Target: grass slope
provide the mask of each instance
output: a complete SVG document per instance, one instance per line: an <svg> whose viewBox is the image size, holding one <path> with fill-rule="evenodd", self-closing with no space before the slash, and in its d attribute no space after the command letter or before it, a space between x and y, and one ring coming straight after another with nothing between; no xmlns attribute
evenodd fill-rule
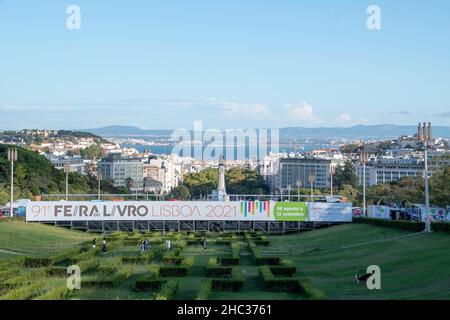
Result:
<svg viewBox="0 0 450 320"><path fill-rule="evenodd" d="M330 299L450 299L450 235L435 233L429 234L421 234L405 237L395 237L407 233L398 230L366 225L345 225L298 235L288 235L284 237L271 237L271 248L279 248L294 261L302 275L307 276L314 284L325 292ZM364 270L370 265L378 265L381 269L381 290L368 290L364 284L357 285L354 278L355 274L358 270Z"/></svg>
<svg viewBox="0 0 450 320"><path fill-rule="evenodd" d="M271 245L259 248L262 255L273 255L292 260L297 268L296 276L308 278L314 286L324 291L330 299L450 299L450 236L444 233L418 234L411 235L406 231L361 224L350 224L303 233L269 237ZM0 258L12 258L25 255L42 256L54 254L84 241L92 239L94 235L55 227L14 221L3 220L0 224ZM245 276L244 286L240 292L214 292L211 298L228 300L251 299L302 299L297 294L265 292L258 274L258 267L252 264L247 245L243 237L237 237L240 246L241 262L240 266ZM205 255L199 245L189 246L182 252L183 256L194 257L194 262L187 277L177 278L180 285L174 299L193 299L201 282L206 276L206 265L209 257L224 254L230 249L226 246L210 244ZM132 288L135 280L148 272L148 265L134 265L132 276L116 287L109 289L86 289L73 294L75 298L84 299L152 299L152 293L134 292ZM356 272L366 269L370 265L378 265L381 269L382 290L369 291L364 284L357 284L354 278ZM138 255L138 246L122 246L99 258L103 263L112 262L125 255ZM63 283L64 279L48 278L55 284L47 283L48 287Z"/></svg>
<svg viewBox="0 0 450 320"><path fill-rule="evenodd" d="M46 256L57 253L72 246L93 238L92 235L82 232L73 231L61 228L56 228L52 226L37 224L26 223L20 220L0 219L0 259L11 258L24 255L33 256Z"/></svg>

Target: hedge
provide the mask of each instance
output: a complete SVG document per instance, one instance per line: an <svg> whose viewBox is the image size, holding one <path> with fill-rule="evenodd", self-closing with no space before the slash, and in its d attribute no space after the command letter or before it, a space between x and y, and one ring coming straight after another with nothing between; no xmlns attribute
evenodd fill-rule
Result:
<svg viewBox="0 0 450 320"><path fill-rule="evenodd" d="M212 281L211 279L207 279L207 280L202 281L200 285L194 300L207 300L211 297L213 290L212 285Z"/></svg>
<svg viewBox="0 0 450 320"><path fill-rule="evenodd" d="M240 262L239 249L239 245L237 242L233 242L230 244L231 250L231 255L226 257L222 257L220 260L222 265L227 266L231 266L238 265Z"/></svg>
<svg viewBox="0 0 450 320"><path fill-rule="evenodd" d="M33 268L46 267L50 266L53 262L54 261L50 258L41 258L25 257L24 260L24 267Z"/></svg>
<svg viewBox="0 0 450 320"><path fill-rule="evenodd" d="M17 275L17 274L21 272L21 269L17 268L11 268L13 269L9 269L1 271L0 272L0 283L1 283L6 280Z"/></svg>
<svg viewBox="0 0 450 320"><path fill-rule="evenodd" d="M55 288L45 293L34 298L34 300L66 300L68 299L70 294L70 290L68 289L66 284L63 285Z"/></svg>
<svg viewBox="0 0 450 320"><path fill-rule="evenodd" d="M383 219L379 219L360 217L353 217L353 222L358 223L372 224L373 225L392 228L397 228L410 231L416 232L420 232L424 231L425 227L425 222L404 221L400 221Z"/></svg>
<svg viewBox="0 0 450 320"><path fill-rule="evenodd" d="M147 255L135 256L122 256L122 263L127 264L144 264L150 262L152 259L152 255L150 254L145 254Z"/></svg>
<svg viewBox="0 0 450 320"><path fill-rule="evenodd" d="M256 245L253 241L249 241L249 249L252 255L254 261L256 265L277 265L281 262L279 257L269 256L261 256L259 250Z"/></svg>
<svg viewBox="0 0 450 320"><path fill-rule="evenodd" d="M163 277L183 277L187 275L188 268L183 266L162 266L160 269L160 276Z"/></svg>
<svg viewBox="0 0 450 320"><path fill-rule="evenodd" d="M126 267L114 275L109 277L102 277L102 276L82 279L82 288L86 287L88 288L92 287L103 288L111 288L117 286L132 275L133 271L132 267Z"/></svg>
<svg viewBox="0 0 450 320"><path fill-rule="evenodd" d="M100 258L93 258L93 259L81 261L77 263L77 265L80 269L81 272L87 272L93 269L98 268L100 260L98 259Z"/></svg>
<svg viewBox="0 0 450 320"><path fill-rule="evenodd" d="M207 273L208 277L218 277L231 276L232 268L228 266L223 266L219 265L218 259L215 257L211 257L208 262L207 269Z"/></svg>
<svg viewBox="0 0 450 320"><path fill-rule="evenodd" d="M46 275L52 277L63 277L67 276L67 267L55 266L51 266L46 268Z"/></svg>
<svg viewBox="0 0 450 320"><path fill-rule="evenodd" d="M212 290L229 291L233 291L235 292L240 291L244 283L244 277L240 269L234 268L233 268L231 277L227 278L216 278L212 279Z"/></svg>
<svg viewBox="0 0 450 320"><path fill-rule="evenodd" d="M149 271L149 273L143 276L136 281L134 286L134 290L137 291L156 291L160 289L164 281L158 278L159 274L159 267L157 266L152 266Z"/></svg>
<svg viewBox="0 0 450 320"><path fill-rule="evenodd" d="M311 282L307 279L299 279L299 283L302 291L304 295L310 299L315 300L323 300L327 299L327 297L325 293L319 289L313 286Z"/></svg>
<svg viewBox="0 0 450 320"><path fill-rule="evenodd" d="M10 291L4 295L0 296L0 300L28 300L39 294L43 287L44 286L42 282L36 282L38 283L33 283L27 286L21 287Z"/></svg>
<svg viewBox="0 0 450 320"><path fill-rule="evenodd" d="M450 223L446 222L432 222L431 225L431 230L435 232L443 232L450 233Z"/></svg>
<svg viewBox="0 0 450 320"><path fill-rule="evenodd" d="M275 277L271 270L269 266L262 266L259 270L261 276L264 284L264 286L267 291L280 292L302 292L302 289L299 283L298 279L293 278Z"/></svg>
<svg viewBox="0 0 450 320"><path fill-rule="evenodd" d="M173 299L175 295L178 288L178 281L174 280L170 280L170 281L165 282L162 286L160 290L156 295L155 300L169 300Z"/></svg>

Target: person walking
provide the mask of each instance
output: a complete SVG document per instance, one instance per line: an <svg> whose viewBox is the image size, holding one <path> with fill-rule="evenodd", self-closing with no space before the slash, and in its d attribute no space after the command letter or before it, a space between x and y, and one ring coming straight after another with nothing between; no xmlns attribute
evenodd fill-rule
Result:
<svg viewBox="0 0 450 320"><path fill-rule="evenodd" d="M148 238L145 238L144 242L144 246L145 252L149 251L149 242Z"/></svg>
<svg viewBox="0 0 450 320"><path fill-rule="evenodd" d="M206 239L206 237L203 237L201 241L201 245L203 250L203 254L204 254L207 248Z"/></svg>
<svg viewBox="0 0 450 320"><path fill-rule="evenodd" d="M96 238L94 238L92 242L92 248L95 249L96 249Z"/></svg>
<svg viewBox="0 0 450 320"><path fill-rule="evenodd" d="M141 254L144 254L145 250L145 240L142 240L140 244L140 250Z"/></svg>
<svg viewBox="0 0 450 320"><path fill-rule="evenodd" d="M102 253L105 254L106 254L107 250L107 245L106 238L103 238L102 245Z"/></svg>

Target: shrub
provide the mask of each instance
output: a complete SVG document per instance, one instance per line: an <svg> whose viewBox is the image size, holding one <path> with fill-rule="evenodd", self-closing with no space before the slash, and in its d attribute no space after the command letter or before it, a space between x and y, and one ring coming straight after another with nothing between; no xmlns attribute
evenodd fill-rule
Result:
<svg viewBox="0 0 450 320"><path fill-rule="evenodd" d="M52 277L56 276L57 277L65 277L67 274L67 268L65 267L55 266L51 266L46 268L46 275Z"/></svg>
<svg viewBox="0 0 450 320"><path fill-rule="evenodd" d="M37 282L35 283L29 284L28 286L24 286L10 291L4 295L0 296L0 300L28 300L39 294L43 287L43 283L41 282Z"/></svg>
<svg viewBox="0 0 450 320"><path fill-rule="evenodd" d="M24 260L24 267L32 268L47 267L51 265L53 261L49 258L39 258L25 257Z"/></svg>
<svg viewBox="0 0 450 320"><path fill-rule="evenodd" d="M443 232L450 233L450 223L446 222L435 222L431 223L431 230L435 232Z"/></svg>
<svg viewBox="0 0 450 320"><path fill-rule="evenodd" d="M81 261L77 263L77 265L80 269L81 272L87 272L92 270L98 267L99 265L99 258L92 258L89 260Z"/></svg>
<svg viewBox="0 0 450 320"><path fill-rule="evenodd" d="M170 265L166 265L168 266L162 266L160 269L160 276L163 277L183 277L187 275L188 268L184 266Z"/></svg>
<svg viewBox="0 0 450 320"><path fill-rule="evenodd" d="M410 231L416 232L420 232L424 231L425 227L425 222L403 221L399 221L383 219L378 219L362 217L353 217L353 222L358 223L363 223L370 224L378 226L393 228L397 228Z"/></svg>
<svg viewBox="0 0 450 320"><path fill-rule="evenodd" d="M159 266L151 266L149 270L149 273L139 278L135 283L134 287L135 291L156 291L160 289L163 282L163 281L159 279Z"/></svg>
<svg viewBox="0 0 450 320"><path fill-rule="evenodd" d="M217 257L211 257L208 262L207 269L207 273L208 277L218 277L231 276L232 268L227 266L220 266Z"/></svg>
<svg viewBox="0 0 450 320"><path fill-rule="evenodd" d="M263 280L264 286L267 291L280 292L301 292L302 290L298 280L299 279L291 278L275 277L271 271L270 267L266 266L262 266L259 271L261 276Z"/></svg>
<svg viewBox="0 0 450 320"><path fill-rule="evenodd" d="M277 276L281 276L292 277L295 272L296 272L296 268L293 262L290 260L285 259L280 262L280 265L276 266L270 266L270 269L273 274Z"/></svg>
<svg viewBox="0 0 450 320"><path fill-rule="evenodd" d="M175 295L178 288L178 281L174 280L172 280L164 283L161 288L159 292L159 293L156 294L155 300L169 300L173 299Z"/></svg>
<svg viewBox="0 0 450 320"><path fill-rule="evenodd" d="M145 254L147 255L133 256L123 256L122 259L122 263L127 264L144 264L150 262L152 258L152 255L150 254Z"/></svg>
<svg viewBox="0 0 450 320"><path fill-rule="evenodd" d="M236 268L232 269L231 277L227 278L216 278L212 279L212 286L213 290L229 291L233 291L235 292L240 291L244 283L244 277L241 270Z"/></svg>
<svg viewBox="0 0 450 320"><path fill-rule="evenodd" d="M200 285L196 295L195 300L207 300L211 297L212 293L212 280L210 279L206 280L204 280Z"/></svg>
<svg viewBox="0 0 450 320"><path fill-rule="evenodd" d="M0 283L2 283L6 280L18 274L21 270L18 268L10 268L12 269L8 269L1 271L0 272Z"/></svg>
<svg viewBox="0 0 450 320"><path fill-rule="evenodd" d="M34 298L34 300L66 300L69 298L70 290L68 289L66 284L63 285L55 288L45 293Z"/></svg>
<svg viewBox="0 0 450 320"><path fill-rule="evenodd" d="M308 297L309 299L318 300L323 300L327 299L327 297L325 293L319 289L315 288L312 284L308 279L300 279L299 282L302 291L304 295Z"/></svg>

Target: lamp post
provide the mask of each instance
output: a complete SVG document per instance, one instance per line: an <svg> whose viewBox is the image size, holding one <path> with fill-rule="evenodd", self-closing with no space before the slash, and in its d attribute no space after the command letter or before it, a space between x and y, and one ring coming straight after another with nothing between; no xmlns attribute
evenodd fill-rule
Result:
<svg viewBox="0 0 450 320"><path fill-rule="evenodd" d="M361 153L360 158L360 162L363 166L363 212L365 216L366 214L366 163L367 163L369 158L369 154L367 153Z"/></svg>
<svg viewBox="0 0 450 320"><path fill-rule="evenodd" d="M428 149L429 143L432 139L432 128L431 123L428 123L428 131L427 129L427 125L424 121L422 128L420 122L418 129L418 140L423 144L424 154L424 181L425 195L426 225L426 232L431 232L430 210L429 190L428 163Z"/></svg>
<svg viewBox="0 0 450 320"><path fill-rule="evenodd" d="M14 193L13 195L14 189L14 162L17 161L18 156L17 149L13 148L9 148L8 151L8 161L12 162L11 163L11 172L10 201L10 217L13 217L14 215L13 209Z"/></svg>
<svg viewBox="0 0 450 320"><path fill-rule="evenodd" d="M309 177L309 181L311 188L311 202L314 202L314 189L313 191L314 187L313 187L315 180L315 175L312 173L310 173Z"/></svg>
<svg viewBox="0 0 450 320"><path fill-rule="evenodd" d="M335 166L332 164L330 164L330 169L329 167L330 173L330 192L332 198L333 196L333 177L335 173Z"/></svg>
<svg viewBox="0 0 450 320"><path fill-rule="evenodd" d="M65 189L66 197L66 201L68 201L69 195L69 182L68 184L69 173L71 172L71 168L69 164L64 164L64 171L66 178Z"/></svg>
<svg viewBox="0 0 450 320"><path fill-rule="evenodd" d="M100 167L98 167L97 172L98 188L98 200L101 200L101 172Z"/></svg>
<svg viewBox="0 0 450 320"><path fill-rule="evenodd" d="M298 178L296 182L298 197L298 202L300 202L300 194L301 180L299 179Z"/></svg>

